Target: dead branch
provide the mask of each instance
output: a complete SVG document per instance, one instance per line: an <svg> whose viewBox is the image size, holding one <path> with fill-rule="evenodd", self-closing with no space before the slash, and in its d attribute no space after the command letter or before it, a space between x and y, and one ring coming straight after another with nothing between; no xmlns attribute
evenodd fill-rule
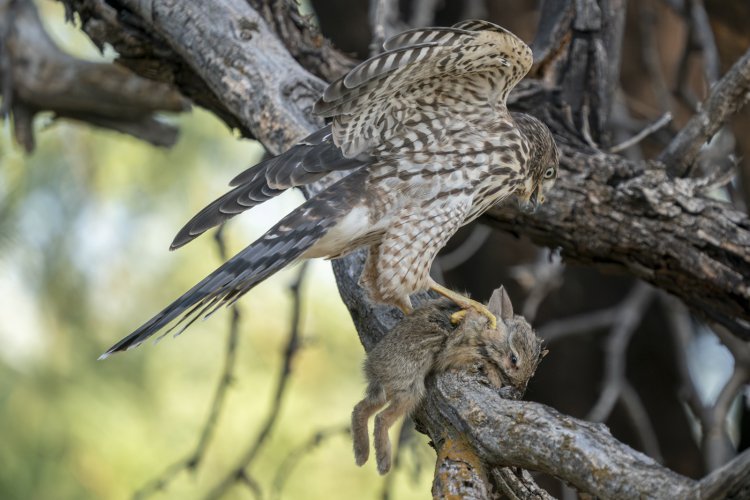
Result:
<svg viewBox="0 0 750 500"><path fill-rule="evenodd" d="M292 370L292 363L300 347L301 303L300 289L308 266L305 262L300 267L297 278L290 287L293 298L293 304L289 335L285 347L281 369L269 412L255 439L249 445L236 466L232 468L229 472L207 495L207 499L219 499L234 485L238 482L244 482L253 490L257 490L260 497L260 486L247 480L253 478L247 471L266 442L277 422Z"/></svg>
<svg viewBox="0 0 750 500"><path fill-rule="evenodd" d="M627 348L634 333L641 322L647 308L651 302L654 295L653 289L642 283L637 283L618 309L618 314L613 317L612 328L606 343L605 378L599 398L585 419L596 423L606 421L618 400L622 398L622 392L627 382L626 377L626 358Z"/></svg>
<svg viewBox="0 0 750 500"><path fill-rule="evenodd" d="M173 87L137 76L120 66L107 63L95 63L75 58L61 51L54 43L43 28L33 3L29 0L1 0L0 6L0 76L3 105L0 115L11 115L16 140L28 153L34 149L33 117L40 112L52 112L55 117L81 121L100 127L120 131L159 146L171 146L177 139L177 128L155 118L158 111L182 112L189 108L186 100Z"/></svg>
<svg viewBox="0 0 750 500"><path fill-rule="evenodd" d="M643 128L639 133L628 139L610 148L609 153L619 153L639 143L644 139L655 132L664 127L671 122L672 118L671 113L667 112L654 122Z"/></svg>
<svg viewBox="0 0 750 500"><path fill-rule="evenodd" d="M703 104L700 111L694 115L658 158L667 165L670 176L689 176L690 170L702 147L727 121L734 114L745 105L750 98L750 50L742 56L711 90L710 95Z"/></svg>
<svg viewBox="0 0 750 500"><path fill-rule="evenodd" d="M228 391L234 379L234 370L237 352L241 314L239 305L235 304L231 309L231 313L223 368L217 384L212 402L198 441L193 451L184 458L168 466L163 472L140 488L133 495L135 499L146 498L160 491L166 490L171 482L180 472L185 471L195 473L205 457L206 452L217 428L218 421L225 402ZM214 238L220 259L225 261L228 257L222 226L215 234Z"/></svg>
<svg viewBox="0 0 750 500"><path fill-rule="evenodd" d="M345 436L347 440L350 438L350 429L348 424L346 425L340 425L318 430L307 440L288 453L278 468L272 482L271 498L281 498L284 487L289 478L301 459L332 437L339 435Z"/></svg>
<svg viewBox="0 0 750 500"><path fill-rule="evenodd" d="M326 81L332 81L341 76L358 62L347 55L339 51L326 39L321 34L309 16L302 16L299 11L297 0L275 0L271 1L257 0L247 0L251 5L260 13L282 42L294 59L303 67L316 76Z"/></svg>
<svg viewBox="0 0 750 500"><path fill-rule="evenodd" d="M432 380L425 405L416 417L425 424L438 448L452 436L451 432L469 437L483 463L501 466L511 465L548 473L560 478L582 491L603 498L723 498L719 496L701 496L710 486L721 483L717 476L709 476L703 481L695 481L670 471L653 460L614 439L604 425L591 423L566 416L544 405L532 402L505 400L489 387L462 373L452 372ZM735 481L726 490L745 491L750 487L749 463L750 451L735 458L721 473L721 477L728 482Z"/></svg>

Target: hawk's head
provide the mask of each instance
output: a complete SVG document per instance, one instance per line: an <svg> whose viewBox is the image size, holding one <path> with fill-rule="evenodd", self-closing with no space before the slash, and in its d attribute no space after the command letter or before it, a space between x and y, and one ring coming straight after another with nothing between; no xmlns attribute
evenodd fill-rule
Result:
<svg viewBox="0 0 750 500"><path fill-rule="evenodd" d="M518 127L528 142L530 148L526 167L527 175L521 191L517 196L533 208L544 202L545 198L544 194L552 188L556 180L559 162L559 153L551 133L547 126L537 119L529 115L520 113L513 113L513 117Z"/></svg>

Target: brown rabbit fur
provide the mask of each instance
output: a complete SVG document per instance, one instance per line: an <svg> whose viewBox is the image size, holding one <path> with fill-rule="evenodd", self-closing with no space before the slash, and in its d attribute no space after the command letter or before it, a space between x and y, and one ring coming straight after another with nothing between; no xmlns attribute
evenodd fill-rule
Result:
<svg viewBox="0 0 750 500"><path fill-rule="evenodd" d="M487 317L470 310L457 328L452 325L449 318L456 306L448 300L433 301L417 309L389 332L383 338L369 353L364 369L368 382L365 398L355 406L352 416L352 430L356 463L361 466L369 457L368 419L386 404L391 403L374 418L374 444L379 473L385 474L391 466L391 446L387 431L401 415L410 414L424 398L426 376L454 369L482 372L493 386L522 394L546 351L542 351L542 342L522 316L514 316L508 293L502 287L493 293L487 308L498 318L497 329L491 329Z"/></svg>

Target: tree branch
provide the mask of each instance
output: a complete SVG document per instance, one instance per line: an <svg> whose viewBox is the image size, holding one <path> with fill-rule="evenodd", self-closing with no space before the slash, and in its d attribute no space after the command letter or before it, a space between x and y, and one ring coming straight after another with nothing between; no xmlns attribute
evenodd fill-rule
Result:
<svg viewBox="0 0 750 500"><path fill-rule="evenodd" d="M314 75L326 81L332 81L343 75L347 71L356 64L355 60L334 48L330 42L322 36L309 17L300 15L297 0L247 0L262 15L295 60L304 68Z"/></svg>
<svg viewBox="0 0 750 500"><path fill-rule="evenodd" d="M663 152L659 155L659 160L667 165L669 174L678 177L688 175L703 145L710 140L713 136L727 121L730 117L745 105L750 98L750 50L748 50L732 67L711 90L710 94L698 113L693 116Z"/></svg>
<svg viewBox="0 0 750 500"><path fill-rule="evenodd" d="M238 303L231 308L231 313L223 368L217 384L212 402L198 441L193 450L184 458L168 466L163 472L136 491L133 496L134 499L143 499L166 489L175 477L182 471L195 473L203 460L209 445L215 433L221 412L224 406L229 389L234 379L234 370L236 362L241 314ZM228 258L226 245L223 235L223 226L221 226L214 238L220 259L224 261Z"/></svg>
<svg viewBox="0 0 750 500"><path fill-rule="evenodd" d="M652 459L615 440L603 424L593 424L564 415L544 405L531 402L502 399L492 388L482 384L468 374L451 372L430 380L426 402L416 416L430 431L430 436L438 446L446 439L443 433L452 431L469 437L483 463L498 466L512 465L551 474L573 485L579 490L603 498L698 498L699 493L714 487L723 480L732 481L732 491L750 488L749 460L750 452L741 455L720 471L719 477L711 476L700 482L679 475L660 465Z"/></svg>
<svg viewBox="0 0 750 500"><path fill-rule="evenodd" d="M292 370L292 363L300 347L301 305L301 296L300 289L308 266L305 262L300 268L295 282L289 287L293 297L293 306L288 337L286 342L282 364L269 412L255 439L249 445L238 463L207 495L206 499L217 499L223 497L228 490L238 481L245 481L251 489L260 491L259 486L247 481L253 477L248 474L248 469L269 437L278 420L284 398ZM262 497L259 493L257 496Z"/></svg>
<svg viewBox="0 0 750 500"><path fill-rule="evenodd" d="M188 104L173 87L140 77L115 64L95 63L75 58L61 51L44 30L33 3L28 0L0 0L0 72L1 92L4 101L0 116L11 115L16 140L28 153L34 149L33 118L38 112L51 111L56 117L76 120L125 133L159 146L171 146L177 139L177 128L157 119L155 115L160 111L182 112L189 108Z"/></svg>
<svg viewBox="0 0 750 500"><path fill-rule="evenodd" d="M556 97L539 88L532 92L532 84L527 85L526 94L535 92L544 96L513 103L519 108L537 114L554 130L562 152L560 176L546 203L533 214L526 214L507 206L494 207L485 216L498 227L514 233L528 235L535 243L559 249L565 259L635 276L679 297L697 313L710 321L718 321L743 338L750 338L750 219L727 204L703 195L705 181L700 180L670 179L660 164L652 162L636 162L588 148L567 134L564 119L551 103Z"/></svg>

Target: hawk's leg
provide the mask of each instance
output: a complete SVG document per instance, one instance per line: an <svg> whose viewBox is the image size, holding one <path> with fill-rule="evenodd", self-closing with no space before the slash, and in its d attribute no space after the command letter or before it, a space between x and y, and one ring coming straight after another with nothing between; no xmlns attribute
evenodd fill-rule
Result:
<svg viewBox="0 0 750 500"><path fill-rule="evenodd" d="M429 288L439 294L451 300L463 309L451 315L451 320L454 324L460 322L465 316L468 309L473 309L488 318L492 329L496 328L496 317L482 304L440 285L430 278L429 283Z"/></svg>

